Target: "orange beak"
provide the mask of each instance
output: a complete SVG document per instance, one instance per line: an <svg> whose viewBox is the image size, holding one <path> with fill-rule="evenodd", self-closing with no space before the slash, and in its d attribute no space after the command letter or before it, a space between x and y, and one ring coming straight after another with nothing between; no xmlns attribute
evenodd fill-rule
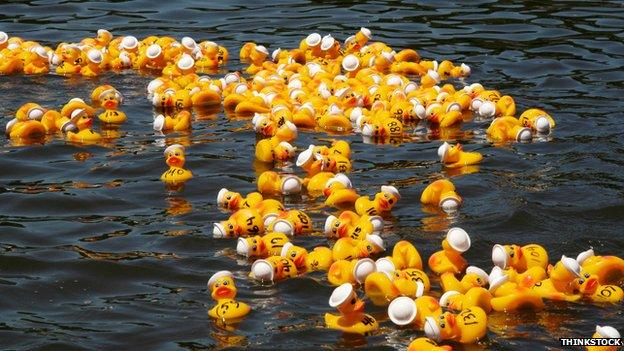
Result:
<svg viewBox="0 0 624 351"><path fill-rule="evenodd" d="M340 238L345 237L347 234L347 226L343 224L339 226L337 231L339 239Z"/></svg>
<svg viewBox="0 0 624 351"><path fill-rule="evenodd" d="M266 127L261 128L262 134L266 135L267 136L273 136L275 133L275 128L274 124L270 123L265 126Z"/></svg>
<svg viewBox="0 0 624 351"><path fill-rule="evenodd" d="M182 163L181 159L175 156L170 156L166 161L167 165L179 167Z"/></svg>
<svg viewBox="0 0 624 351"><path fill-rule="evenodd" d="M389 203L384 198L380 198L378 201L381 208L385 210L387 210L389 207Z"/></svg>
<svg viewBox="0 0 624 351"><path fill-rule="evenodd" d="M104 108L107 109L113 109L117 107L117 103L115 101L111 100L107 100L103 105Z"/></svg>
<svg viewBox="0 0 624 351"><path fill-rule="evenodd" d="M329 197L331 194L331 188L329 187L325 187L323 190L323 194L327 197Z"/></svg>
<svg viewBox="0 0 624 351"><path fill-rule="evenodd" d="M229 203L229 208L233 210L234 209L239 208L237 207L239 200L240 199L236 196L232 198Z"/></svg>
<svg viewBox="0 0 624 351"><path fill-rule="evenodd" d="M298 267L303 267L305 264L306 256L307 255L303 254L299 256L294 260L295 265Z"/></svg>
<svg viewBox="0 0 624 351"><path fill-rule="evenodd" d="M262 240L260 240L258 246L259 252L265 252L267 250L266 243Z"/></svg>
<svg viewBox="0 0 624 351"><path fill-rule="evenodd" d="M89 128L91 128L91 127L93 124L93 120L94 119L90 118L85 122L85 126Z"/></svg>
<svg viewBox="0 0 624 351"><path fill-rule="evenodd" d="M358 299L358 300L354 306L353 309L354 312L362 312L364 311L365 303L361 300Z"/></svg>
<svg viewBox="0 0 624 351"><path fill-rule="evenodd" d="M585 291L589 293L594 293L598 286L598 280L594 278L591 278L587 281Z"/></svg>
<svg viewBox="0 0 624 351"><path fill-rule="evenodd" d="M446 319L448 323L451 328L455 328L456 324L456 322L455 315L453 315L449 313L446 318Z"/></svg>
<svg viewBox="0 0 624 351"><path fill-rule="evenodd" d="M215 292L215 296L224 298L230 296L232 292L232 290L228 287L224 286L220 286L222 287L217 288Z"/></svg>

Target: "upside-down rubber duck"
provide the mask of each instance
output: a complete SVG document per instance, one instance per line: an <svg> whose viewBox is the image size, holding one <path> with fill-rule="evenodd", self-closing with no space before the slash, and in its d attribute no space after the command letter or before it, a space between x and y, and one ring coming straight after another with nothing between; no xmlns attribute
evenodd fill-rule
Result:
<svg viewBox="0 0 624 351"><path fill-rule="evenodd" d="M237 243L236 250L239 255L247 257L253 257L264 258L281 255L282 250L289 241L289 237L282 233L272 232L262 236L257 235L244 238L240 237L238 238Z"/></svg>
<svg viewBox="0 0 624 351"><path fill-rule="evenodd" d="M454 146L449 145L446 141L438 149L438 155L441 161L445 167L453 168L460 167L477 164L484 158L480 153L476 152L467 152L463 151L462 145L458 143Z"/></svg>
<svg viewBox="0 0 624 351"><path fill-rule="evenodd" d="M452 272L446 272L440 275L440 283L443 291L456 291L463 294L472 288L479 287L485 287L488 283L488 274L480 268L473 266L466 267L466 274L459 281Z"/></svg>
<svg viewBox="0 0 624 351"><path fill-rule="evenodd" d="M545 134L549 133L555 126L555 120L549 114L544 111L540 109L535 108L531 108L523 112L518 119L523 126L528 127L537 132Z"/></svg>
<svg viewBox="0 0 624 351"><path fill-rule="evenodd" d="M409 268L413 268L421 270L423 267L422 260L420 254L414 245L408 241L404 240L401 240L394 245L392 255L378 259L376 262L377 270L382 272L393 273L396 271L403 270Z"/></svg>
<svg viewBox="0 0 624 351"><path fill-rule="evenodd" d="M440 208L446 212L451 212L456 211L462 202L462 198L457 194L455 186L449 179L441 179L433 182L426 187L422 192L420 200L422 204L435 206Z"/></svg>
<svg viewBox="0 0 624 351"><path fill-rule="evenodd" d="M367 276L364 285L364 290L367 297L377 306L383 306L387 305L396 298L400 296L407 296L412 298L416 298L421 296L429 290L430 286L429 280L422 271L415 269L405 269L407 270L397 271L390 273L380 271L374 272Z"/></svg>
<svg viewBox="0 0 624 351"><path fill-rule="evenodd" d="M601 326L597 325L595 331L595 332L592 336L593 339L600 338L621 339L621 336L617 329L610 326ZM619 347L615 346L610 346L607 345L603 346L587 346L586 349L588 351L617 351Z"/></svg>
<svg viewBox="0 0 624 351"><path fill-rule="evenodd" d="M295 277L299 274L296 266L293 261L285 257L279 256L270 256L269 258L257 260L252 264L250 276L255 279L261 282L272 282Z"/></svg>
<svg viewBox="0 0 624 351"><path fill-rule="evenodd" d="M43 137L46 133L46 128L40 121L46 112L41 106L35 103L27 103L23 105L16 111L15 118L8 122L5 129L6 135L12 139L23 138L36 138Z"/></svg>
<svg viewBox="0 0 624 351"><path fill-rule="evenodd" d="M327 312L324 317L327 328L340 330L347 333L364 334L369 334L379 328L377 321L371 316L364 313L364 309L365 303L359 299L351 284L345 283L334 289L329 300L330 307L336 308L340 313L340 315L335 315Z"/></svg>
<svg viewBox="0 0 624 351"><path fill-rule="evenodd" d="M286 175L282 176L274 171L265 171L259 176L257 181L258 191L263 194L278 194L289 195L301 193L302 183L301 179L294 175Z"/></svg>
<svg viewBox="0 0 624 351"><path fill-rule="evenodd" d="M523 273L528 269L535 267L547 268L549 259L547 251L541 246L536 244L531 244L523 246L513 245L503 245L495 244L492 250L492 260L494 264L502 269L513 268L519 273Z"/></svg>
<svg viewBox="0 0 624 351"><path fill-rule="evenodd" d="M230 191L226 188L221 188L217 196L217 202L220 207L227 210L231 211L235 211L242 208L251 208L262 201L263 197L261 193L256 192L252 192L248 194L244 197L239 193Z"/></svg>
<svg viewBox="0 0 624 351"><path fill-rule="evenodd" d="M379 215L387 213L393 208L401 197L396 187L387 185L383 185L372 201L368 196L360 196L355 202L356 213L360 215Z"/></svg>
<svg viewBox="0 0 624 351"><path fill-rule="evenodd" d="M373 234L368 234L364 240L359 240L348 237L341 238L336 241L332 247L333 257L335 261L340 260L350 260L360 258L365 258L384 251L385 250L383 240L379 235Z"/></svg>
<svg viewBox="0 0 624 351"><path fill-rule="evenodd" d="M597 275L600 284L610 284L621 285L624 278L624 259L616 256L596 256L593 249L590 249L581 253L577 257L577 261L581 266L583 271L593 275Z"/></svg>
<svg viewBox="0 0 624 351"><path fill-rule="evenodd" d="M443 250L438 251L431 255L428 261L429 268L436 274L442 274L446 272L450 272L456 274L464 270L467 265L467 261L462 257L462 253L466 252L471 247L471 241L467 232L460 228L455 227L448 230L446 237L442 242L442 246Z"/></svg>
<svg viewBox="0 0 624 351"><path fill-rule="evenodd" d="M99 120L105 124L110 124L115 125L123 123L126 121L126 115L124 112L116 110L123 101L123 97L119 91L109 85L105 85L96 88L92 93L92 100L94 101L94 105L99 106L106 110L98 116Z"/></svg>
<svg viewBox="0 0 624 351"><path fill-rule="evenodd" d="M434 341L428 338L424 337L420 337L412 341L408 346L407 351L453 351L453 347L449 345L439 345Z"/></svg>
<svg viewBox="0 0 624 351"><path fill-rule="evenodd" d="M164 152L166 163L170 168L162 174L161 179L164 183L177 184L183 183L191 179L193 175L191 171L184 168L185 160L185 147L179 144L174 144L167 147Z"/></svg>
<svg viewBox="0 0 624 351"><path fill-rule="evenodd" d="M492 141L497 142L513 141L522 142L528 142L532 140L532 134L531 129L523 126L520 121L514 117L508 116L503 117L498 117L493 120L487 129L486 132L488 136Z"/></svg>
<svg viewBox="0 0 624 351"><path fill-rule="evenodd" d="M209 316L220 321L225 324L230 324L238 322L244 317L250 313L251 309L246 303L240 302L235 300L237 292L232 272L226 271L218 271L209 280L207 284L208 288L211 292L212 297L218 304L208 311Z"/></svg>
<svg viewBox="0 0 624 351"><path fill-rule="evenodd" d="M262 234L264 231L264 222L262 216L258 210L249 208L245 208L235 211L227 220L213 224L213 236L216 238L232 237L247 236L252 236Z"/></svg>
<svg viewBox="0 0 624 351"><path fill-rule="evenodd" d="M486 336L487 330L487 315L484 310L479 307L475 306L463 310L457 314L446 312L442 314L437 318L431 317L426 318L424 329L426 336L436 341L447 340L452 340L464 344L475 343Z"/></svg>
<svg viewBox="0 0 624 351"><path fill-rule="evenodd" d="M438 318L442 313L441 307L436 299L430 296L424 296L416 297L416 300L406 296L396 297L388 306L387 313L393 324L401 326L412 325L421 330L425 327L427 318Z"/></svg>
<svg viewBox="0 0 624 351"><path fill-rule="evenodd" d="M509 280L510 277L499 267L495 266L490 274L488 278L489 282L489 291L493 297L490 302L493 310L501 312L513 312L519 310L539 310L543 308L544 304L542 298L539 293L532 288L528 288L521 286L516 283Z"/></svg>
<svg viewBox="0 0 624 351"><path fill-rule="evenodd" d="M452 290L446 291L440 298L439 302L441 306L454 311L459 311L476 306L482 309L488 314L492 309L491 303L492 295L488 290L482 287L474 287L469 289L464 293Z"/></svg>
<svg viewBox="0 0 624 351"><path fill-rule="evenodd" d="M327 273L328 281L331 285L338 286L345 283L356 284L364 284L367 276L376 271L375 262L369 258L364 258L362 259L355 259L350 261L346 260L335 260L329 268Z"/></svg>
<svg viewBox="0 0 624 351"><path fill-rule="evenodd" d="M305 248L293 245L292 243L286 243L281 251L281 256L286 257L292 260L300 271L328 271L333 261L333 255L330 248L322 246L315 247L310 253Z"/></svg>
<svg viewBox="0 0 624 351"><path fill-rule="evenodd" d="M161 114L155 117L153 124L154 130L159 132L180 131L186 131L191 129L191 123L192 117L190 112L184 110L179 112L173 116L167 115L165 116Z"/></svg>

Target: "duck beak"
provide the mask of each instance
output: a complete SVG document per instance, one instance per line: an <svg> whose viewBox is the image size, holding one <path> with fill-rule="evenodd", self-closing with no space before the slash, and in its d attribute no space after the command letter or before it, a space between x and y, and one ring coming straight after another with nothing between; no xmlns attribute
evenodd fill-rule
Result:
<svg viewBox="0 0 624 351"><path fill-rule="evenodd" d="M358 300L354 306L353 310L355 311L353 312L363 312L364 310L365 304L362 300Z"/></svg>
<svg viewBox="0 0 624 351"><path fill-rule="evenodd" d="M234 196L230 201L228 205L229 209L236 209L239 201L239 198L236 196Z"/></svg>
<svg viewBox="0 0 624 351"><path fill-rule="evenodd" d="M116 108L116 103L114 101L110 100L109 100L105 102L103 107L106 109L112 109Z"/></svg>
<svg viewBox="0 0 624 351"><path fill-rule="evenodd" d="M587 281L585 291L589 293L594 293L598 286L598 280L594 278L591 278Z"/></svg>
<svg viewBox="0 0 624 351"><path fill-rule="evenodd" d="M170 156L166 161L167 165L172 166L180 166L182 162L181 159L175 156Z"/></svg>
<svg viewBox="0 0 624 351"><path fill-rule="evenodd" d="M220 286L222 287L217 288L215 292L215 296L218 297L224 298L230 296L232 292L232 290L228 287L224 286Z"/></svg>

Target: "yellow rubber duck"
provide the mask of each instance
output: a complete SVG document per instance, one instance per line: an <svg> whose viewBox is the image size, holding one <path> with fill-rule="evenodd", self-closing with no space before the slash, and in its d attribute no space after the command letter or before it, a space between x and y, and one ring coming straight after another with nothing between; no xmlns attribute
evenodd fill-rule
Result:
<svg viewBox="0 0 624 351"><path fill-rule="evenodd" d="M392 255L378 259L376 262L377 270L380 271L389 273L410 268L422 270L423 266L420 254L414 245L408 241L404 240L401 240L394 245Z"/></svg>
<svg viewBox="0 0 624 351"><path fill-rule="evenodd" d="M414 325L416 328L421 329L426 326L426 320L429 318L439 318L442 314L442 310L440 305L436 299L430 296L421 296L416 298L415 300L406 296L401 296L393 300L388 306L387 312L390 319L395 325L403 326L408 325Z"/></svg>
<svg viewBox="0 0 624 351"><path fill-rule="evenodd" d="M191 129L191 123L192 117L190 112L184 110L179 112L174 116L169 115L165 116L160 114L154 118L153 127L155 131L159 132L182 131L186 131Z"/></svg>
<svg viewBox="0 0 624 351"><path fill-rule="evenodd" d="M165 183L176 184L184 183L194 177L192 172L184 168L185 160L185 147L179 144L174 144L167 147L164 152L166 163L169 167L167 171L163 173L160 179Z"/></svg>
<svg viewBox="0 0 624 351"><path fill-rule="evenodd" d="M361 131L362 135L366 137L378 138L382 139L386 138L401 137L403 134L403 125L401 121L395 118L390 117L379 120L372 121L363 125Z"/></svg>
<svg viewBox="0 0 624 351"><path fill-rule="evenodd" d="M560 301L575 302L579 301L583 297L579 294L575 294L562 292L557 290L553 284L552 280L548 279L544 279L532 285L531 289L537 293L541 298L551 300Z"/></svg>
<svg viewBox="0 0 624 351"><path fill-rule="evenodd" d="M467 261L463 258L461 254L467 251L471 245L471 241L467 232L460 228L455 227L448 230L446 237L442 242L442 246L443 250L438 251L431 255L428 261L429 268L436 274L441 274L448 272L455 274L462 272L467 267Z"/></svg>
<svg viewBox="0 0 624 351"><path fill-rule="evenodd" d="M332 251L328 247L320 246L316 247L309 253L305 248L288 243L283 246L280 256L286 257L293 261L300 271L328 271L333 261Z"/></svg>
<svg viewBox="0 0 624 351"><path fill-rule="evenodd" d="M340 315L326 313L324 317L327 328L340 330L347 333L362 334L366 335L371 333L379 328L377 321L371 316L364 313L364 302L358 298L351 284L345 283L334 289L329 300L330 307L336 308L340 313Z"/></svg>
<svg viewBox="0 0 624 351"><path fill-rule="evenodd" d="M41 106L35 103L27 103L23 105L16 111L15 118L8 122L5 129L6 133L11 139L24 138L30 139L31 138L38 138L43 137L46 133L46 128L40 121L46 112Z"/></svg>
<svg viewBox="0 0 624 351"><path fill-rule="evenodd" d="M256 159L262 162L270 163L277 162L285 162L294 156L295 152L295 147L286 141L280 140L280 138L274 136L270 138L261 140L256 144L255 153Z"/></svg>
<svg viewBox="0 0 624 351"><path fill-rule="evenodd" d="M621 303L624 299L624 290L616 285L600 285L599 281L597 276L582 272L580 277L574 282L576 291L577 289L581 295L594 302L605 303Z"/></svg>
<svg viewBox="0 0 624 351"><path fill-rule="evenodd" d="M503 245L495 244L492 250L492 260L494 264L502 269L513 268L517 272L522 273L533 267L547 268L549 259L547 251L541 246L536 244L531 244L523 246L513 245Z"/></svg>
<svg viewBox="0 0 624 351"><path fill-rule="evenodd" d="M453 183L447 179L441 179L433 182L426 187L422 192L420 200L422 204L435 206L440 208L446 212L451 212L456 211L462 202L462 198L456 193L456 189Z"/></svg>
<svg viewBox="0 0 624 351"><path fill-rule="evenodd" d="M289 258L278 256L270 256L269 258L257 260L252 264L250 276L253 278L262 282L272 282L295 277L299 274L296 265Z"/></svg>
<svg viewBox="0 0 624 351"><path fill-rule="evenodd" d="M92 100L94 101L94 105L99 106L106 110L98 116L98 117L102 123L115 125L123 123L126 121L126 116L124 112L116 110L123 101L123 96L116 89L109 85L105 85L97 88L92 92Z"/></svg>
<svg viewBox="0 0 624 351"><path fill-rule="evenodd" d="M358 259L349 261L347 260L334 260L334 261L329 268L327 274L328 280L331 285L338 286L345 283L356 284L364 284L367 276L376 271L375 262L369 258Z"/></svg>
<svg viewBox="0 0 624 351"><path fill-rule="evenodd" d="M87 77L94 77L98 76L102 73L103 69L103 64L105 59L104 56L100 50L93 48L85 50L83 48L82 55L82 62L83 64L80 70L80 75Z"/></svg>
<svg viewBox="0 0 624 351"><path fill-rule="evenodd" d="M44 47L40 46L36 46L29 49L29 52L27 53L23 68L23 72L26 74L44 74L49 72L48 53Z"/></svg>
<svg viewBox="0 0 624 351"><path fill-rule="evenodd" d="M282 233L272 232L262 236L257 235L244 238L240 237L238 238L237 243L236 250L239 255L247 257L253 257L264 258L281 255L283 248L290 244L288 236Z"/></svg>
<svg viewBox="0 0 624 351"><path fill-rule="evenodd" d="M323 193L326 197L325 203L327 206L336 207L344 206L354 204L360 196L358 194L356 190L352 188L352 184L349 178L341 172L326 181L323 189Z"/></svg>
<svg viewBox="0 0 624 351"><path fill-rule="evenodd" d="M326 219L324 227L325 234L329 237L339 239L339 238L348 237L350 232L355 224L360 220L360 216L356 213L352 211L343 211L338 217L331 215Z"/></svg>
<svg viewBox="0 0 624 351"><path fill-rule="evenodd" d="M487 315L484 310L479 307L476 306L462 310L459 314L453 314L449 312L444 313L437 318L427 316L424 328L426 336L436 341L447 340L452 340L464 344L475 343L486 336L487 330Z"/></svg>
<svg viewBox="0 0 624 351"><path fill-rule="evenodd" d="M391 274L379 271L372 273L365 278L364 289L366 296L370 298L373 303L378 306L385 306L395 299L400 296L407 296L412 298L416 298L421 296L428 291L423 280L419 275L422 271L412 269L402 271L396 271ZM425 278L428 284L428 279L425 274Z"/></svg>
<svg viewBox="0 0 624 351"><path fill-rule="evenodd" d="M534 266L530 268L519 274L513 267L509 267L503 270L510 277L509 280L516 283L520 286L529 288L534 286L538 282L543 280L547 278L547 273L545 269L540 266Z"/></svg>
<svg viewBox="0 0 624 351"><path fill-rule="evenodd" d="M67 124L62 130L66 130L66 137L69 141L81 143L94 143L100 141L102 137L99 133L95 132L91 129L93 123L93 119L88 111L82 108L75 108L71 113L68 126ZM76 128L79 132L74 132L72 128Z"/></svg>
<svg viewBox="0 0 624 351"><path fill-rule="evenodd" d="M239 193L230 191L226 188L221 188L217 196L217 202L220 207L227 210L231 211L235 211L242 208L252 208L263 200L263 197L260 193L256 192L249 193L245 198Z"/></svg>
<svg viewBox="0 0 624 351"><path fill-rule="evenodd" d="M464 152L462 146L458 143L454 146L449 145L446 141L438 149L438 155L441 161L446 167L453 168L466 166L480 163L483 157L480 153L476 152Z"/></svg>
<svg viewBox="0 0 624 351"><path fill-rule="evenodd" d="M442 128L449 127L458 123L463 120L463 116L461 111L454 109L450 106L444 106L438 103L434 103L426 107L425 113L426 119L430 122L437 125Z"/></svg>
<svg viewBox="0 0 624 351"><path fill-rule="evenodd" d="M80 73L81 67L80 63L82 59L80 49L76 45L70 44L61 43L57 48L56 53L60 61L56 68L56 73L60 75L67 75L76 74Z"/></svg>
<svg viewBox="0 0 624 351"><path fill-rule="evenodd" d="M535 108L531 108L523 112L518 119L523 126L528 127L535 131L539 133L548 134L555 126L555 121L549 114L544 111L540 109Z"/></svg>
<svg viewBox="0 0 624 351"><path fill-rule="evenodd" d="M396 187L388 185L383 185L381 189L375 196L372 201L368 196L362 196L355 201L355 207L356 211L360 216L365 215L380 215L389 212L396 204L400 198L400 194Z"/></svg>
<svg viewBox="0 0 624 351"><path fill-rule="evenodd" d="M616 256L595 256L593 249L590 249L581 253L577 257L577 261L581 266L583 271L593 275L598 276L600 284L610 284L621 285L624 278L624 259Z"/></svg>
<svg viewBox="0 0 624 351"><path fill-rule="evenodd" d="M265 216L265 226L269 232L270 231L280 232L290 236L295 235L309 234L313 231L312 220L304 211L293 209L295 210L283 211L276 216L271 216L268 220Z"/></svg>
<svg viewBox="0 0 624 351"><path fill-rule="evenodd" d="M483 309L486 313L490 313L492 309L491 303L492 295L488 290L482 287L474 287L469 289L464 293L452 290L446 291L440 298L439 302L441 306L456 311L461 311L467 308L476 307Z"/></svg>
<svg viewBox="0 0 624 351"><path fill-rule="evenodd" d="M264 222L260 213L258 210L249 208L243 208L233 213L228 219L228 220L213 224L213 236L216 238L250 236L258 235L264 232Z"/></svg>
<svg viewBox="0 0 624 351"><path fill-rule="evenodd" d="M301 179L294 175L286 175L282 176L275 172L271 171L265 171L259 176L257 181L258 191L263 194L281 194L286 195L297 194L301 192L302 184Z"/></svg>
<svg viewBox="0 0 624 351"><path fill-rule="evenodd" d="M441 274L440 279L440 283L443 291L455 291L464 294L469 290L476 287L485 287L488 283L488 274L480 268L473 266L466 267L466 274L459 281L452 272L446 272Z"/></svg>
<svg viewBox="0 0 624 351"><path fill-rule="evenodd" d="M574 283L576 279L582 277L582 269L576 260L563 255L559 261L553 266L549 266L547 271L550 281L552 281L554 288L558 291L567 294L573 294L575 290Z"/></svg>
<svg viewBox="0 0 624 351"><path fill-rule="evenodd" d="M595 339L598 338L602 338L621 339L620 333L614 328L610 326L602 326L597 325L594 333L591 337ZM608 345L602 346L587 346L586 349L588 351L617 351L619 347L615 346L610 346Z"/></svg>
<svg viewBox="0 0 624 351"><path fill-rule="evenodd" d="M523 126L520 121L514 117L508 116L500 117L494 119L486 131L487 135L492 141L497 142L513 141L522 142L528 142L532 140L532 134L531 129Z"/></svg>
<svg viewBox="0 0 624 351"><path fill-rule="evenodd" d="M489 290L493 297L490 302L493 310L501 312L510 312L527 309L534 310L539 310L543 308L544 304L542 298L539 293L532 288L528 288L520 286L514 282L509 281L509 276L499 267L495 266L489 276Z"/></svg>
<svg viewBox="0 0 624 351"><path fill-rule="evenodd" d="M385 250L383 240L379 235L373 234L367 235L366 240L359 240L348 237L341 238L336 241L332 247L333 257L335 261L340 260L350 260L360 258L365 258L384 251Z"/></svg>
<svg viewBox="0 0 624 351"><path fill-rule="evenodd" d="M235 300L237 291L232 273L228 271L218 271L209 280L207 284L208 288L211 292L212 298L217 301L217 305L208 311L209 316L220 321L225 324L230 324L239 322L244 317L250 313L251 309L246 303L240 302Z"/></svg>
<svg viewBox="0 0 624 351"><path fill-rule="evenodd" d="M434 341L428 338L424 337L420 337L412 341L409 345L407 351L453 351L453 347L448 345L439 345Z"/></svg>
<svg viewBox="0 0 624 351"><path fill-rule="evenodd" d="M335 174L331 172L320 172L315 174L308 178L303 178L303 184L306 188L309 195L314 196L318 196L323 193L327 183L330 179L334 178Z"/></svg>

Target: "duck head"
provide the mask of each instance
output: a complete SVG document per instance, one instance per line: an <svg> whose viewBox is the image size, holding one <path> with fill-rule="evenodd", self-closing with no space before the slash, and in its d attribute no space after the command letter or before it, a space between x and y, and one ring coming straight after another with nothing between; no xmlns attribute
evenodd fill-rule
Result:
<svg viewBox="0 0 624 351"><path fill-rule="evenodd" d="M217 197L217 201L220 206L226 209L231 210L235 210L239 208L239 204L244 200L241 194L236 192L230 191L226 188L222 188L219 192Z"/></svg>
<svg viewBox="0 0 624 351"><path fill-rule="evenodd" d="M375 200L379 205L380 209L385 212L391 210L401 197L397 188L393 186L385 185L381 187L381 191L375 195Z"/></svg>
<svg viewBox="0 0 624 351"><path fill-rule="evenodd" d="M182 168L185 163L185 149L183 145L177 144L173 144L165 149L164 154L166 160L166 164L171 167L177 167Z"/></svg>
<svg viewBox="0 0 624 351"><path fill-rule="evenodd" d="M250 257L263 257L267 255L268 249L263 239L259 236L251 236L253 237L242 238L238 238L237 246L236 249L238 254L243 256Z"/></svg>
<svg viewBox="0 0 624 351"><path fill-rule="evenodd" d="M34 103L26 103L19 108L16 112L15 116L18 121L36 120L40 121L44 114L47 111L38 104Z"/></svg>
<svg viewBox="0 0 624 351"><path fill-rule="evenodd" d="M349 315L354 314L363 313L365 304L362 300L358 298L352 286L349 282L341 285L335 289L330 297L329 302L330 307L334 307L343 315Z"/></svg>
<svg viewBox="0 0 624 351"><path fill-rule="evenodd" d="M233 299L236 295L237 291L233 277L232 273L228 271L219 271L212 276L209 280L207 284L209 289L211 293L212 298L216 300L227 299Z"/></svg>
<svg viewBox="0 0 624 351"><path fill-rule="evenodd" d="M302 247L296 246L290 243L286 243L283 247L281 252L281 256L288 258L298 267L306 267L306 260L308 255L308 251Z"/></svg>

